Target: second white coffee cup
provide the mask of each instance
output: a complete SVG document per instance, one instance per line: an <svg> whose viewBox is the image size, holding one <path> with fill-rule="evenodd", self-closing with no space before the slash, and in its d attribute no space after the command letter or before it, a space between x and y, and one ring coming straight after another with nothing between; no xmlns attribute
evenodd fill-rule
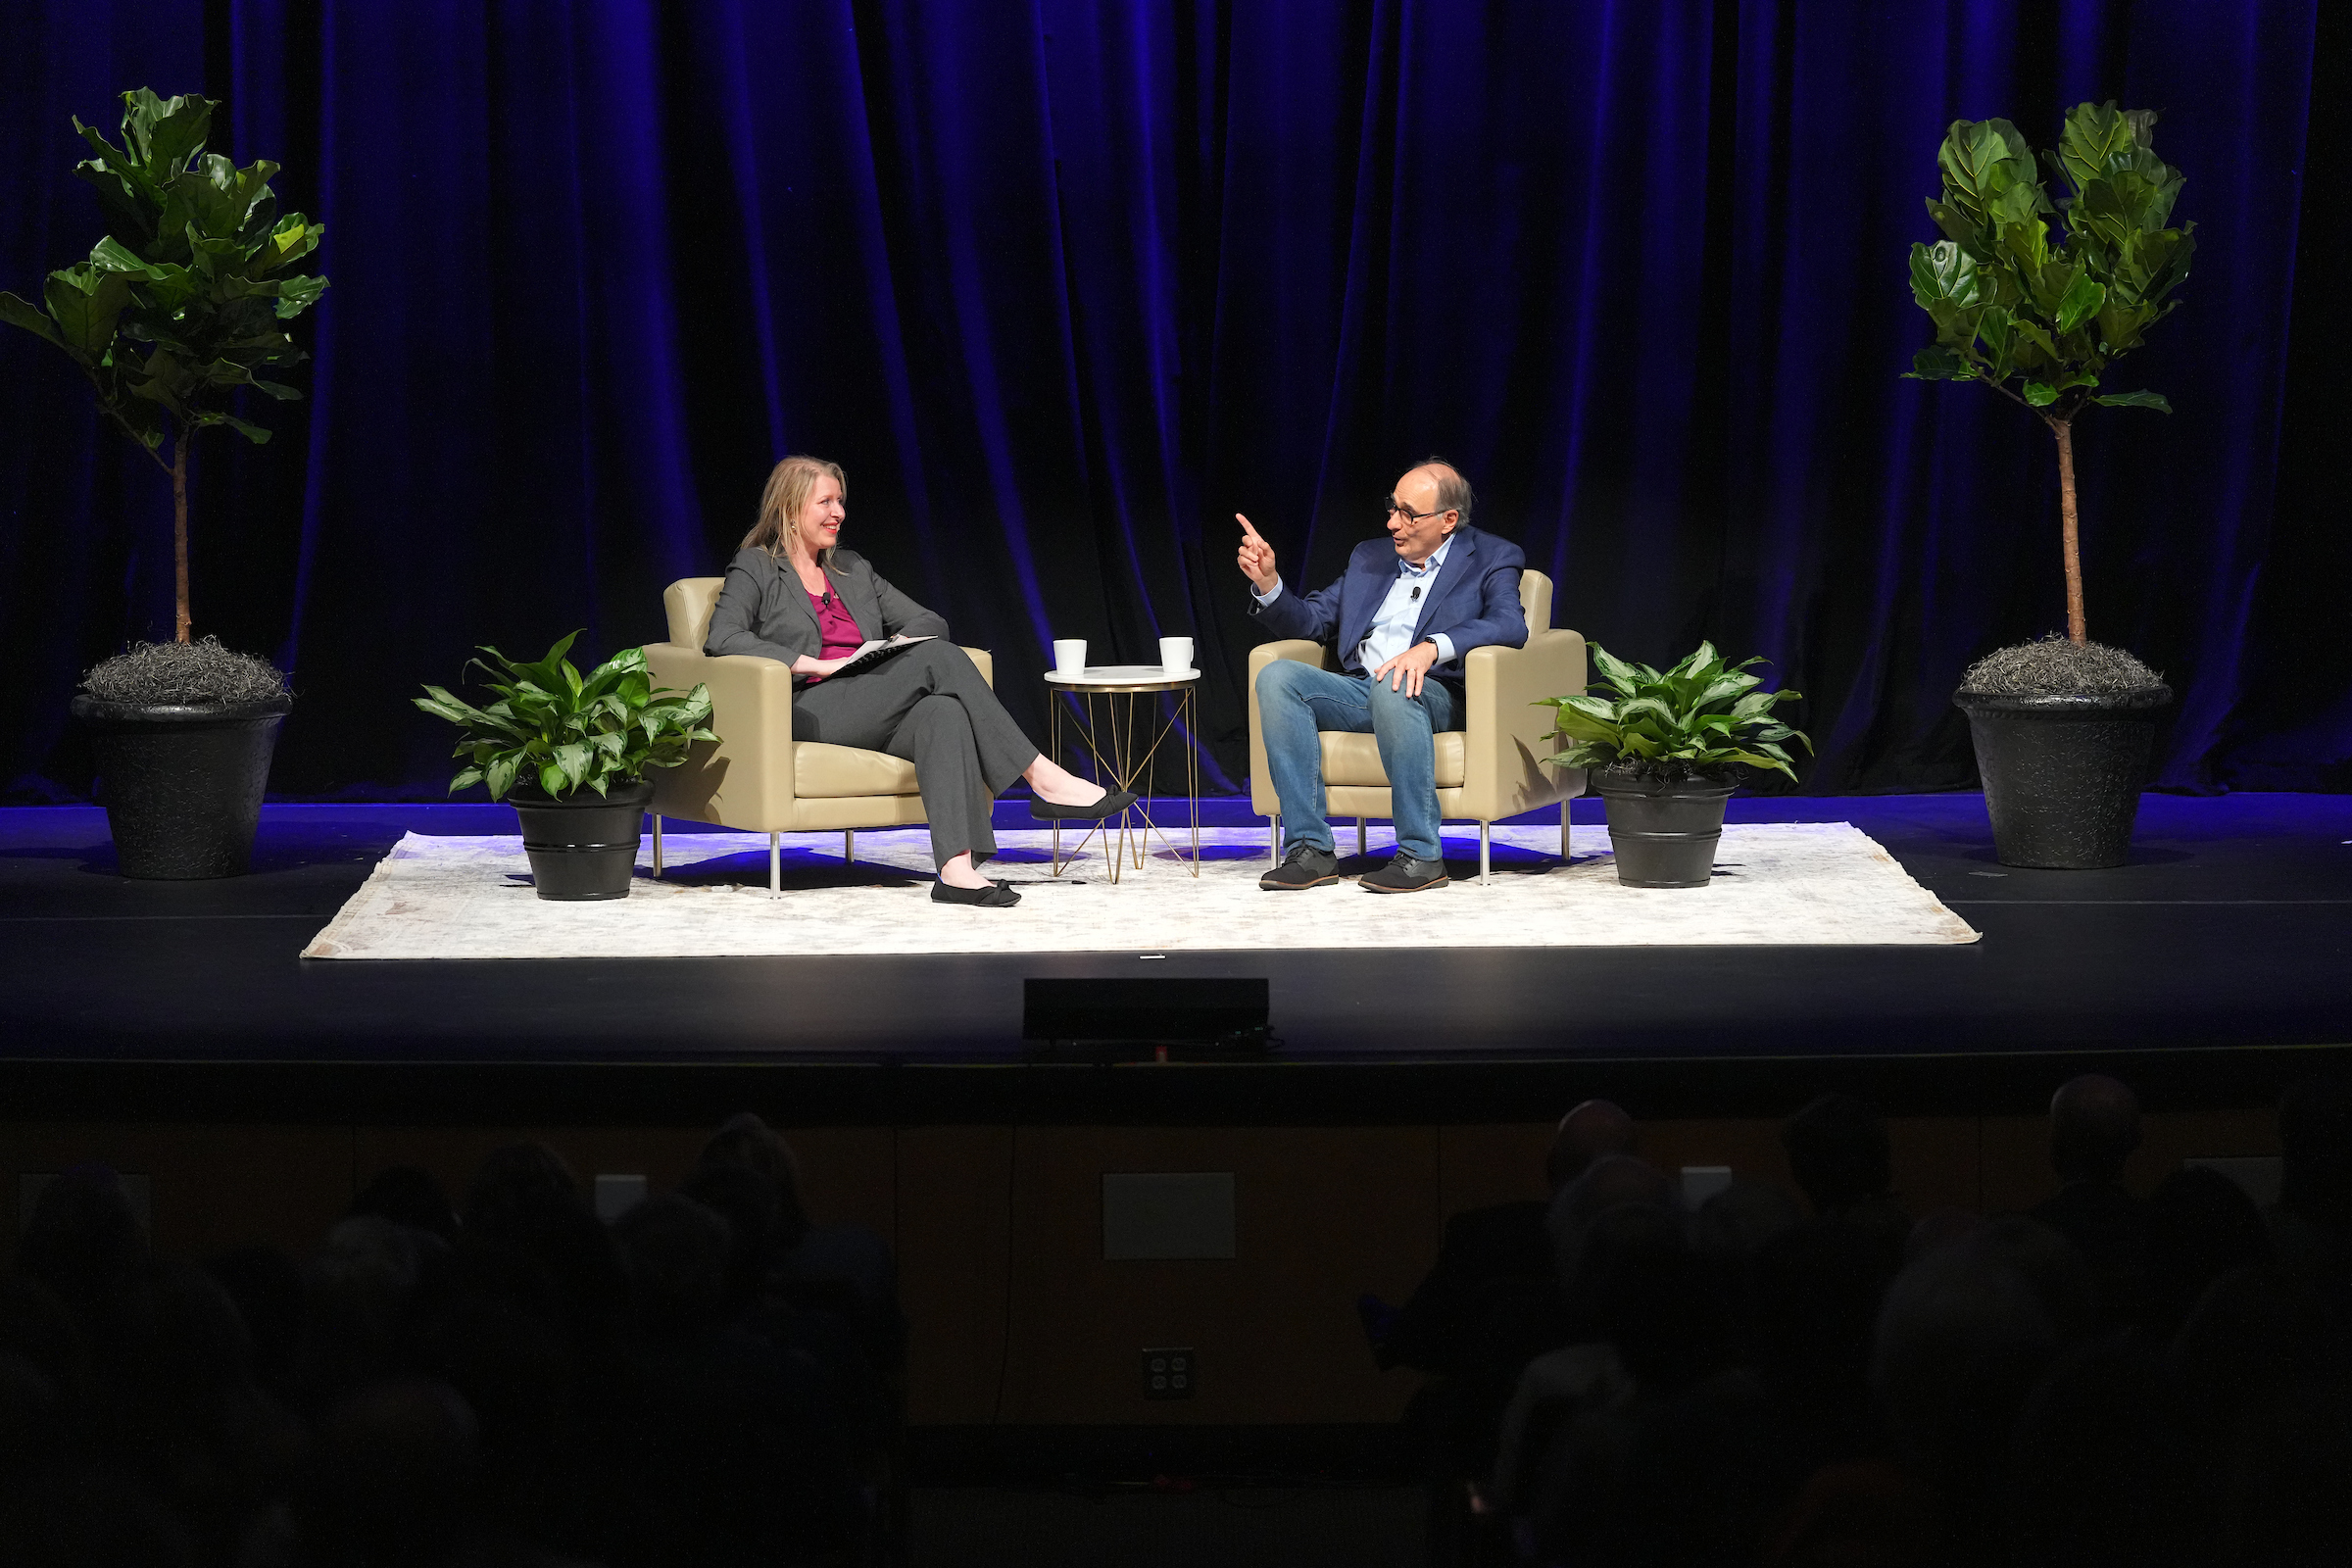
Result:
<svg viewBox="0 0 2352 1568"><path fill-rule="evenodd" d="M1057 639L1053 642L1055 672L1064 675L1080 675L1085 669L1087 642L1082 639Z"/></svg>
<svg viewBox="0 0 2352 1568"><path fill-rule="evenodd" d="M1161 637L1158 642L1162 672L1168 674L1190 673L1193 668L1194 639L1187 637Z"/></svg>

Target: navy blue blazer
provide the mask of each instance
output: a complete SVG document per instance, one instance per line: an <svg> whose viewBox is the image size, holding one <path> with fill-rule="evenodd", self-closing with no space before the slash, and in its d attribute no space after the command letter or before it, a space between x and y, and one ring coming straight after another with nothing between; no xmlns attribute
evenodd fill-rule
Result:
<svg viewBox="0 0 2352 1568"><path fill-rule="evenodd" d="M1462 657L1478 646L1524 647L1529 634L1519 593L1524 553L1513 543L1465 524L1459 525L1415 627L1414 643L1444 634L1451 641L1456 659L1434 666L1432 673L1456 680L1463 678ZM1395 542L1386 536L1357 545L1340 580L1313 594L1299 595L1286 582L1280 596L1269 605L1259 605L1251 593L1250 611L1275 637L1302 638L1335 646L1343 670L1364 673L1357 651L1398 574Z"/></svg>

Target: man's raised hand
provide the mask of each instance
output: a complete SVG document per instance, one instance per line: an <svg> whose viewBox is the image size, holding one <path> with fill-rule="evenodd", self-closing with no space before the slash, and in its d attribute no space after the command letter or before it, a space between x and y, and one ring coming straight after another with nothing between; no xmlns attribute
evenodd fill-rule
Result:
<svg viewBox="0 0 2352 1568"><path fill-rule="evenodd" d="M1245 532L1237 556L1237 564L1255 586L1260 595L1271 593L1280 581L1274 550L1256 531L1246 515L1236 513L1236 518Z"/></svg>

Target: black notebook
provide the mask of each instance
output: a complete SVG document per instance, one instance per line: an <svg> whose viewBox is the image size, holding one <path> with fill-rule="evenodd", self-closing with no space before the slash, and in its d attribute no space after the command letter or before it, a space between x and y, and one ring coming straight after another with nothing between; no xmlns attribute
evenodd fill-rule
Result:
<svg viewBox="0 0 2352 1568"><path fill-rule="evenodd" d="M923 641L933 640L932 636L927 636L871 643L826 678L837 678L863 672L876 666Z"/></svg>

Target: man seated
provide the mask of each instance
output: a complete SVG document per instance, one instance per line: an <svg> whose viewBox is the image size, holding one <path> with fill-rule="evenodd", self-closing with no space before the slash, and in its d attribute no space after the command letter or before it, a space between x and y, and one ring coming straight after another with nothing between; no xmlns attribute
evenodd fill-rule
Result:
<svg viewBox="0 0 2352 1568"><path fill-rule="evenodd" d="M1285 824L1286 858L1259 881L1266 890L1302 890L1338 881L1336 849L1326 812L1319 731L1373 733L1391 790L1396 849L1392 864L1359 879L1364 890L1387 894L1444 886L1434 735L1454 728L1464 708L1462 658L1478 646L1523 646L1529 636L1518 589L1524 558L1517 546L1468 525L1474 499L1469 483L1448 464L1432 458L1398 479L1385 511L1389 540L1359 543L1340 580L1305 597L1285 591L1272 549L1243 514L1238 564L1253 585L1253 612L1274 636L1337 644L1339 670L1280 659L1263 668L1256 681L1262 735Z"/></svg>

